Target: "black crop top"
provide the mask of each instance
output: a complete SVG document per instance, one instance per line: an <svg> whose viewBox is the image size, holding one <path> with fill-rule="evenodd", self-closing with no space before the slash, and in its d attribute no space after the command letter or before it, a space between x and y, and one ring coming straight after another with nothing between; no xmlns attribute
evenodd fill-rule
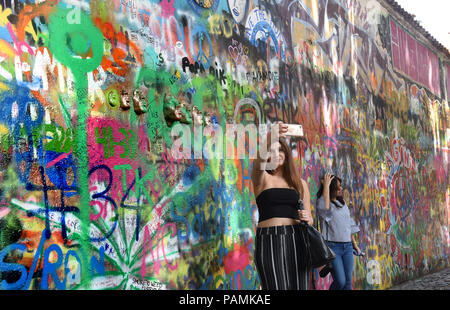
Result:
<svg viewBox="0 0 450 310"><path fill-rule="evenodd" d="M298 210L298 205L299 195L296 190L289 188L269 188L261 192L256 199L256 203L258 208L259 214L259 222L275 217L290 218L298 220L299 219Z"/></svg>

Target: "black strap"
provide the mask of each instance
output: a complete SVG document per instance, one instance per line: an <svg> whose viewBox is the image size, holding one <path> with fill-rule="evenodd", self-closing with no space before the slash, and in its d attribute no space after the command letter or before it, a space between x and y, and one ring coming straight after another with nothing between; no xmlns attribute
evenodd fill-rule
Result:
<svg viewBox="0 0 450 310"><path fill-rule="evenodd" d="M298 202L298 206L300 210L304 210L304 207L303 202L301 198L299 198ZM300 221L304 224L308 224L307 225L309 224L305 221Z"/></svg>

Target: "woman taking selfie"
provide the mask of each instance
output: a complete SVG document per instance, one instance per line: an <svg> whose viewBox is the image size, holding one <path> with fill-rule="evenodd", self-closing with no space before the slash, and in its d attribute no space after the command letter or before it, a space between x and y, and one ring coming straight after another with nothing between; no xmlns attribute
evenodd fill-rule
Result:
<svg viewBox="0 0 450 310"><path fill-rule="evenodd" d="M259 213L259 222L257 228L255 242L255 263L263 290L307 290L309 285L309 269L304 244L301 239L300 221L313 222L311 215L309 190L306 182L299 177L298 170L294 162L292 152L283 136L287 133L287 126L279 121L278 128L280 137L273 146L278 150L277 157L273 154L266 160L260 158L260 152L258 152L258 158L254 160L251 177ZM304 206L303 210L299 210L299 198L301 198ZM271 141L272 129L267 136L265 141ZM265 164L270 164L271 170L265 170ZM263 146L268 145L262 142Z"/></svg>
<svg viewBox="0 0 450 310"><path fill-rule="evenodd" d="M342 182L340 178L327 173L324 178L317 194L317 208L320 219L322 235L328 242L328 246L332 249L336 256L332 263L331 273L333 278L333 282L329 289L332 290L351 290L353 267L353 249L355 249L358 255L362 255L353 234L360 231L350 215L349 209L342 196Z"/></svg>

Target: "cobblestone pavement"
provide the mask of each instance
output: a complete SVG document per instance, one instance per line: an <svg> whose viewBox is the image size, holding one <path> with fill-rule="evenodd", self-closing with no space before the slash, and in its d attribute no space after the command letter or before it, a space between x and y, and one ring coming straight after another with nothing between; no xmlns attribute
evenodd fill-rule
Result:
<svg viewBox="0 0 450 310"><path fill-rule="evenodd" d="M389 290L450 290L450 267L437 272L430 274L424 276L420 278L404 282L389 288Z"/></svg>

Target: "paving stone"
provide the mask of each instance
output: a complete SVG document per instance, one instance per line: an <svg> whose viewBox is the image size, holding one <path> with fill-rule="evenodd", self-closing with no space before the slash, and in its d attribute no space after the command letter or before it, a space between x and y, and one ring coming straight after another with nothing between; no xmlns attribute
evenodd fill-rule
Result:
<svg viewBox="0 0 450 310"><path fill-rule="evenodd" d="M450 267L424 276L417 279L411 280L401 283L389 288L389 290L450 290Z"/></svg>

